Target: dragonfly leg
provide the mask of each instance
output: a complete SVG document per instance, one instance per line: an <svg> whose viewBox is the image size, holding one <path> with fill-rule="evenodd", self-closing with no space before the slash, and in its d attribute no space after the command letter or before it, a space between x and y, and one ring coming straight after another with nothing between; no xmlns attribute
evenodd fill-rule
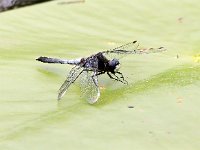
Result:
<svg viewBox="0 0 200 150"><path fill-rule="evenodd" d="M117 80L115 81L119 81L123 83L125 83L121 80L119 80L121 79L114 74L116 78L115 78L108 72L107 71L108 76L112 79Z"/></svg>
<svg viewBox="0 0 200 150"><path fill-rule="evenodd" d="M119 81L123 83L124 84L128 84L128 83L124 78L121 72L121 74L119 73L117 73L121 75L121 77L119 78L114 72L113 74L118 80ZM121 80L120 78L121 78L123 79Z"/></svg>
<svg viewBox="0 0 200 150"><path fill-rule="evenodd" d="M126 84L128 84L128 81L126 81L122 73L120 72L116 72L116 73L121 75L120 79L121 77L125 83Z"/></svg>
<svg viewBox="0 0 200 150"><path fill-rule="evenodd" d="M102 71L98 73L95 75L97 76L105 73L105 71Z"/></svg>

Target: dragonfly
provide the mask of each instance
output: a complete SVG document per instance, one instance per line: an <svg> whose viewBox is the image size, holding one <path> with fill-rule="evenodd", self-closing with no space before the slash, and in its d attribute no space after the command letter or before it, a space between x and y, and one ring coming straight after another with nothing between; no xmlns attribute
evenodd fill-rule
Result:
<svg viewBox="0 0 200 150"><path fill-rule="evenodd" d="M102 75L103 74L107 74L109 78L113 80L118 81L124 84L128 84L123 75L119 70L120 68L119 56L122 56L132 54L145 54L162 52L166 50L164 47L141 49L143 48L139 48L139 45L137 41L134 41L120 46L113 49L108 50L99 52L88 57L79 58L75 59L64 59L41 56L35 60L45 63L65 64L72 65L74 65L73 66L68 75L66 79L60 88L58 94L58 100L60 100L65 94L68 90L72 83L73 84L81 75L83 76L81 80L81 88L87 100L90 104L97 102L100 96L100 88L98 82L98 76ZM110 56L112 57L110 60Z"/></svg>

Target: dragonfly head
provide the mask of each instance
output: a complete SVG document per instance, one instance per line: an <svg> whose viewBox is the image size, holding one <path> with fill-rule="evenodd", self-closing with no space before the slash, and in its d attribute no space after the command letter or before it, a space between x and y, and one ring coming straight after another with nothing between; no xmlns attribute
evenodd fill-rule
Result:
<svg viewBox="0 0 200 150"><path fill-rule="evenodd" d="M112 70L112 71L117 72L118 72L118 71L120 67L120 65L119 60L114 58L115 59L110 60L109 63L109 68L113 69Z"/></svg>

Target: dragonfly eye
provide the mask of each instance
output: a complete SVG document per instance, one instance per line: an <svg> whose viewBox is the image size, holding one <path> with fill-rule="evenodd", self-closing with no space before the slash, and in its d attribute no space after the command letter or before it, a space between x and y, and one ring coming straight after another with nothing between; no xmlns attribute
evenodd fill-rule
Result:
<svg viewBox="0 0 200 150"><path fill-rule="evenodd" d="M119 70L120 66L120 64L118 60L116 59L112 59L114 60L109 61L109 66L116 72Z"/></svg>
<svg viewBox="0 0 200 150"><path fill-rule="evenodd" d="M119 65L119 61L116 59L112 59L114 60L109 61L109 66L114 67L118 65Z"/></svg>

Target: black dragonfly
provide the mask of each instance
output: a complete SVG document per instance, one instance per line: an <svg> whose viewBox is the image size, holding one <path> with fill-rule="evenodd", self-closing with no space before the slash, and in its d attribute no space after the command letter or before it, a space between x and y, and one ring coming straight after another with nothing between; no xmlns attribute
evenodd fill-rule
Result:
<svg viewBox="0 0 200 150"><path fill-rule="evenodd" d="M53 58L45 57L41 56L35 60L40 61L44 63L54 63L67 64L74 65L74 66L69 73L66 80L65 81L62 85L59 90L58 96L58 100L60 100L64 95L68 89L71 84L75 82L78 77L82 74L81 84L81 88L89 103L94 103L99 99L100 95L100 89L98 83L98 76L105 73L112 79L121 82L121 83L128 84L123 75L120 71L119 73L120 63L118 57L118 56L130 54L145 54L161 52L167 50L163 47L155 48L141 49L140 50L139 45L137 41L134 41L110 50L99 52L88 57L70 60L64 59ZM108 57L114 55L113 59L108 59Z"/></svg>

